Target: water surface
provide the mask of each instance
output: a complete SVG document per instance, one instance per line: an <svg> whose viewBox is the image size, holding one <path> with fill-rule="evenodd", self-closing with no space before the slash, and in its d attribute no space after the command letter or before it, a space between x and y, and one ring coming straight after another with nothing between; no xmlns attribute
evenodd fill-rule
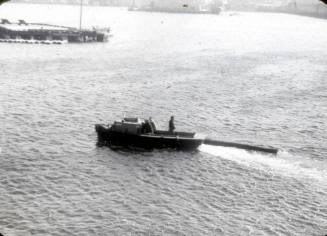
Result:
<svg viewBox="0 0 327 236"><path fill-rule="evenodd" d="M111 26L114 37L106 44L31 45L11 44L0 44L1 145L0 186L0 231L7 235L322 235L327 233L327 162L326 157L327 121L327 20L281 14L248 13L212 15L189 15L131 12L121 8L97 7L85 7L84 12L84 26ZM161 128L167 128L170 115L175 114L177 130L194 130L223 140L276 146L281 149L277 157L228 148L220 148L203 145L198 152L155 151L146 153L118 151L96 147L95 123L107 123L124 116L122 114L145 117L152 116ZM44 22L77 27L79 10L78 6L6 4L0 7L0 17L12 20L24 19L29 22Z"/></svg>

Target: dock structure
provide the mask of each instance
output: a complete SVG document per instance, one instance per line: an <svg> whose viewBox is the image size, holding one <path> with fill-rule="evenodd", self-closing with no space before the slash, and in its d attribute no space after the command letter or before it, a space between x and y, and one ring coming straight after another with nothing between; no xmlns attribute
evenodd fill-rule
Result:
<svg viewBox="0 0 327 236"><path fill-rule="evenodd" d="M76 43L103 42L107 42L110 30L109 28L101 31L95 29L91 30L85 30L62 26L46 24L38 23L28 23L24 20L20 20L16 23L12 23L6 19L1 19L0 26L0 42L19 43L53 44Z"/></svg>
<svg viewBox="0 0 327 236"><path fill-rule="evenodd" d="M133 0L132 5L127 9L130 11L138 11L155 12L176 13L199 14L219 14L221 11L223 5L221 0L211 0L210 2L206 1L198 0L159 0L143 1L143 4L136 4L135 0Z"/></svg>

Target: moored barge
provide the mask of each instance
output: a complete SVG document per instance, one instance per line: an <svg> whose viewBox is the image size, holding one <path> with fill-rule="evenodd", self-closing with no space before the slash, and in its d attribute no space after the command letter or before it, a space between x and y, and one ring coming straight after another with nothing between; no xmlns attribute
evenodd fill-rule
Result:
<svg viewBox="0 0 327 236"><path fill-rule="evenodd" d="M95 29L91 30L80 30L76 28L55 25L36 23L28 23L24 20L20 20L16 23L12 23L6 19L1 19L0 26L0 42L15 43L24 43L47 44L53 44L76 43L99 42L107 42L110 31L110 28L100 31Z"/></svg>

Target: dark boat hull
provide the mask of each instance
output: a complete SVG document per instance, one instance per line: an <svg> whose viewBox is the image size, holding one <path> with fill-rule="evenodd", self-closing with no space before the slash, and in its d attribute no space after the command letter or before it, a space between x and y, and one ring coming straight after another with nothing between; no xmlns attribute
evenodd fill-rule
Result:
<svg viewBox="0 0 327 236"><path fill-rule="evenodd" d="M96 125L95 127L98 137L98 144L102 145L111 146L119 146L140 147L146 149L165 149L165 148L181 150L194 150L198 148L202 144L204 140L201 138L194 138L192 133L177 132L173 134L169 134L163 131L153 134L143 134L137 135L127 134L119 132L115 132L101 125Z"/></svg>

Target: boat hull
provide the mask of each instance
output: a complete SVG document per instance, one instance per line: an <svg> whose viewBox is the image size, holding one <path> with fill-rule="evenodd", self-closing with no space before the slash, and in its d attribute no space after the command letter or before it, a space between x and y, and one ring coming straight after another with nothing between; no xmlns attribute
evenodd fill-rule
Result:
<svg viewBox="0 0 327 236"><path fill-rule="evenodd" d="M177 132L173 134L170 134L167 132L162 131L157 133L151 134L152 133L136 135L117 132L112 131L108 128L101 125L96 125L95 127L98 137L98 145L115 146L119 146L140 147L146 149L164 149L191 150L195 150L203 143L204 139L200 138L195 138L193 133Z"/></svg>

